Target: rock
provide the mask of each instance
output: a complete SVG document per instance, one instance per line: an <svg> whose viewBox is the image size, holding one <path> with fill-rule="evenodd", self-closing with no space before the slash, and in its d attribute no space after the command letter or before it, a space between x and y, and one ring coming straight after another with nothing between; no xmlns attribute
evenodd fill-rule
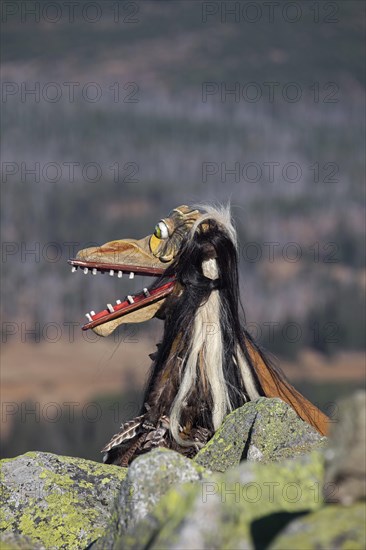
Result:
<svg viewBox="0 0 366 550"><path fill-rule="evenodd" d="M326 438L321 436L312 426L300 419L293 409L280 399L274 399L260 398L255 402L257 414L250 435L250 439L247 443L248 450L246 455L247 461L261 462L266 463L276 461L280 461L298 456L311 451L326 444Z"/></svg>
<svg viewBox="0 0 366 550"><path fill-rule="evenodd" d="M1 550L30 550L28 549L37 550L44 550L45 548L44 546L33 541L28 537L24 536L11 532L5 532L1 534L0 546Z"/></svg>
<svg viewBox="0 0 366 550"><path fill-rule="evenodd" d="M206 473L204 468L176 452L163 448L159 448L145 455L138 457L129 468L119 496L118 505L123 514L120 518L122 529L127 531L148 514L154 508L161 498L173 486L195 481L202 480Z"/></svg>
<svg viewBox="0 0 366 550"><path fill-rule="evenodd" d="M245 405L229 414L225 419L222 425L213 437L199 452L194 459L195 462L214 471L224 472L229 468L238 465L242 458L245 446L257 414L257 402L252 402L245 403Z"/></svg>
<svg viewBox="0 0 366 550"><path fill-rule="evenodd" d="M358 391L350 397L343 400L337 404L334 421L331 427L329 443L326 452L325 484L324 488L326 500L330 502L338 502L347 505L366 498L366 459L365 455L366 443L366 391Z"/></svg>
<svg viewBox="0 0 366 550"><path fill-rule="evenodd" d="M137 523L150 514L159 501L172 487L201 480L207 478L208 474L204 468L185 457L173 451L162 448L159 448L135 459L129 468L128 473L116 501L112 520L107 533L93 548L107 549L116 547L116 542L122 534L130 531Z"/></svg>
<svg viewBox="0 0 366 550"><path fill-rule="evenodd" d="M198 549L244 548L249 550L266 547L268 543L289 520L306 511L318 509L322 505L321 484L323 473L323 457L321 453L315 452L310 455L281 463L261 464L244 462L238 467L223 474L215 474L212 478L191 484L172 488L161 500L155 509L149 514L149 518L138 523L134 531L120 536L116 548L128 548L132 550L147 547L158 550L162 548L179 549Z"/></svg>
<svg viewBox="0 0 366 550"><path fill-rule="evenodd" d="M262 397L255 401L247 403L227 416L220 428L209 442L195 457L195 461L211 470L223 472L229 468L238 465L242 459L257 462L272 462L294 457L306 453L325 444L326 438L322 437L316 430L298 417L291 407L278 398L270 399Z"/></svg>
<svg viewBox="0 0 366 550"><path fill-rule="evenodd" d="M126 470L117 466L103 465L91 461L39 452L30 452L17 458L1 460L1 495L0 500L2 511L0 526L4 543L13 548L32 548L21 544L32 541L32 547L49 549L64 548L73 549L86 547L89 543L104 534L108 523L115 498L126 475Z"/></svg>
<svg viewBox="0 0 366 550"><path fill-rule="evenodd" d="M305 517L291 522L271 544L268 550L292 550L296 549L337 550L364 550L366 537L365 522L365 503L358 503L348 507L329 505L313 513L309 514Z"/></svg>
<svg viewBox="0 0 366 550"><path fill-rule="evenodd" d="M71 549L116 550L126 548L130 550L169 548L173 550L236 548L251 550L265 549L278 550L306 548L349 550L364 548L363 520L365 488L361 478L364 474L365 412L366 395L359 392L339 405L339 422L334 424L327 449L323 448L325 439L306 424L284 403L277 399L260 398L229 415L218 432L192 461L168 449L158 449L137 458L126 473L124 469L74 458L60 457L45 453L30 453L14 459L2 461L2 507L4 511L0 526L3 531L2 546L6 550L39 549ZM330 485L336 500L342 504L330 504Z"/></svg>

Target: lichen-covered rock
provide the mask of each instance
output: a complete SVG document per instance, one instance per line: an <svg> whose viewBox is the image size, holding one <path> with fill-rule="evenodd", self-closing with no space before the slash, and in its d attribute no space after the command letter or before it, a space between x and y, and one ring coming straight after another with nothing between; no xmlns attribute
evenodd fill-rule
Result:
<svg viewBox="0 0 366 550"><path fill-rule="evenodd" d="M350 397L339 402L335 411L335 422L331 425L330 438L326 452L325 485L325 497L330 502L339 502L348 506L358 500L366 498L366 460L365 456L366 446L366 391L358 391Z"/></svg>
<svg viewBox="0 0 366 550"><path fill-rule="evenodd" d="M229 468L238 465L242 458L245 446L257 414L257 402L252 401L235 410L226 417L222 425L212 438L199 452L194 459L194 461L214 471L224 472Z"/></svg>
<svg viewBox="0 0 366 550"><path fill-rule="evenodd" d="M0 500L2 511L0 529L3 533L4 543L16 548L14 539L10 542L9 533L18 534L28 538L36 548L57 549L61 548L74 549L84 548L92 541L104 534L116 495L126 474L126 470L115 466L105 465L82 459L58 456L52 454L39 452L30 452L17 458L1 460L1 493ZM20 546L22 539L18 538Z"/></svg>
<svg viewBox="0 0 366 550"><path fill-rule="evenodd" d="M32 540L28 537L11 532L4 532L1 534L0 545L1 550L44 550L45 548L44 546Z"/></svg>
<svg viewBox="0 0 366 550"><path fill-rule="evenodd" d="M365 503L358 503L348 507L329 505L302 518L293 521L278 535L269 548L271 550L301 550L305 549L328 550L364 550L366 538L365 519Z"/></svg>
<svg viewBox="0 0 366 550"><path fill-rule="evenodd" d="M79 548L98 550L138 549L142 548L183 550L228 548L286 550L320 549L357 550L363 548L365 534L363 530L365 487L362 483L364 474L365 394L357 393L338 407L338 421L332 430L328 448L323 448L325 439L303 421L284 403L277 399L261 398L229 414L220 430L193 461L169 450L158 449L137 458L127 472L122 468L43 453L29 453L11 460L2 461L2 500L3 516L0 526L5 532L2 545L7 550ZM343 504L328 504L331 499Z"/></svg>
<svg viewBox="0 0 366 550"><path fill-rule="evenodd" d="M171 450L160 448L136 459L130 467L120 492L118 505L123 514L120 519L123 530L127 531L148 514L156 505L162 496L173 486L204 479L206 473L205 469L187 458Z"/></svg>
<svg viewBox="0 0 366 550"><path fill-rule="evenodd" d="M118 547L116 542L122 534L130 531L137 523L150 514L159 501L172 487L183 484L196 482L207 478L209 474L203 467L175 452L164 448L160 448L136 458L129 468L126 478L122 485L120 492L115 504L115 508L110 526L105 536L93 548L105 549Z"/></svg>
<svg viewBox="0 0 366 550"><path fill-rule="evenodd" d="M241 548L251 550L255 548L264 548L287 522L298 514L319 508L322 504L321 484L323 475L323 458L320 452L315 452L310 455L281 463L259 464L244 462L238 467L223 474L216 474L210 479L192 484L173 488L163 497L157 507L149 514L149 518L138 523L133 533L129 533L119 536L117 548L126 548L137 550L149 544L150 549L204 549Z"/></svg>
<svg viewBox="0 0 366 550"><path fill-rule="evenodd" d="M320 436L318 432L308 424L299 418L292 408L281 400L276 398L270 399L262 397L255 401L249 402L227 416L220 428L209 442L195 457L195 461L211 470L223 472L229 468L238 465L242 459L258 462L272 462L294 457L306 453L325 444L326 438Z"/></svg>
<svg viewBox="0 0 366 550"><path fill-rule="evenodd" d="M246 457L248 461L265 462L279 461L295 457L313 450L322 446L326 443L326 438L321 436L312 426L302 420L289 405L279 399L274 399L260 398L255 402L257 414L254 421L250 435Z"/></svg>

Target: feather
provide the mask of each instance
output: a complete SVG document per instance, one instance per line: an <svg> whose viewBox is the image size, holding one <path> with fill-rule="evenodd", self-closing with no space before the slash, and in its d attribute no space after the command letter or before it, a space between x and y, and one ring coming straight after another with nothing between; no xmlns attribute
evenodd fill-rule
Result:
<svg viewBox="0 0 366 550"><path fill-rule="evenodd" d="M201 448L206 444L211 437L214 434L207 429L202 427L199 427L194 430L192 434L195 445Z"/></svg>
<svg viewBox="0 0 366 550"><path fill-rule="evenodd" d="M139 428L143 422L145 415L138 416L134 419L123 424L119 432L113 436L109 443L103 448L101 452L107 452L116 447L120 446L125 442L129 440L134 438L137 434Z"/></svg>
<svg viewBox="0 0 366 550"><path fill-rule="evenodd" d="M156 428L151 429L151 431L146 435L142 449L147 451L157 447L168 447L168 444L165 438L167 437L169 428L169 418L165 415L159 419L158 423Z"/></svg>
<svg viewBox="0 0 366 550"><path fill-rule="evenodd" d="M136 454L140 451L145 438L145 434L144 434L138 438L124 453L124 454L117 455L117 459L115 463L120 466L123 467L128 467L128 466L130 462Z"/></svg>
<svg viewBox="0 0 366 550"><path fill-rule="evenodd" d="M302 419L312 425L322 434L326 433L329 420L290 385L282 374L260 350L243 327L239 287L236 233L231 221L229 208L204 207L203 212L182 207L175 210L178 224L173 223L174 216L165 220L171 231L170 237L159 244L167 258L176 252L157 284L173 278L176 282L173 292L164 304L163 317L165 321L163 338L152 358L153 362L140 416L122 425L120 430L102 450L107 453L106 462L126 466L137 456L158 447L167 447L191 458L208 442L229 412L260 396L279 397L288 403Z"/></svg>
<svg viewBox="0 0 366 550"><path fill-rule="evenodd" d="M166 447L167 445L165 441L165 438L167 434L167 429L160 427L150 432L146 437L143 444L142 449L148 451L153 449L153 448L165 446Z"/></svg>

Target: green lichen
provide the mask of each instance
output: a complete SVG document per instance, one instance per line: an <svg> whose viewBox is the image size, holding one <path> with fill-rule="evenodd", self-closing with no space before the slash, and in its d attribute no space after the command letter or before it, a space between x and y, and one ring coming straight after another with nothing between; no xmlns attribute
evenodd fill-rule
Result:
<svg viewBox="0 0 366 550"><path fill-rule="evenodd" d="M280 461L295 457L308 452L324 444L327 439L321 437L316 430L297 416L293 409L279 399L273 399L259 398L256 403L257 415L251 431L250 443L247 455L248 460L267 462Z"/></svg>
<svg viewBox="0 0 366 550"><path fill-rule="evenodd" d="M130 550L140 550L141 548L150 547L151 541L155 541L150 548L165 548L174 547L177 538L175 534L192 508L196 495L199 490L199 484L195 484L188 483L181 486L172 488L161 500L152 515L153 519L153 524L150 518L141 521L133 533L127 533L121 534L113 540L113 545L109 548L127 548ZM103 550L106 548L103 543L96 545L96 550Z"/></svg>
<svg viewBox="0 0 366 550"><path fill-rule="evenodd" d="M159 534L160 546L165 546L174 545L174 537L171 539L171 534L176 532L179 526L182 524L192 508L195 500L199 491L200 485L196 483L194 484L185 484L182 486L177 488L173 488L162 500L156 511L156 519L162 526ZM176 510L176 514L171 514L171 510ZM183 503L182 500L182 496L184 495Z"/></svg>
<svg viewBox="0 0 366 550"><path fill-rule="evenodd" d="M13 533L8 533L2 534L0 546L1 550L31 550L29 549L36 550L44 550L44 546L39 545L25 536Z"/></svg>
<svg viewBox="0 0 366 550"><path fill-rule="evenodd" d="M278 527L278 521L311 510L315 510L322 506L321 483L323 472L323 457L318 451L308 456L282 463L262 464L244 462L238 467L223 474L215 474L205 480L172 488L160 501L150 514L148 519L139 523L133 532L119 537L120 548L138 549L144 547L148 541L153 541L150 547L154 549L167 548L171 546L184 548L188 538L199 540L205 548L221 549L265 547ZM253 525L259 524L266 517L264 528L253 529ZM291 493L291 487L296 489L295 494Z"/></svg>
<svg viewBox="0 0 366 550"><path fill-rule="evenodd" d="M365 522L365 503L361 502L348 507L344 507L339 505L330 505L323 508L302 518L290 523L280 535L278 535L271 545L269 550L290 550L308 548L315 548L318 550L328 550L332 548L337 548L337 550L364 550L366 537Z"/></svg>
<svg viewBox="0 0 366 550"><path fill-rule="evenodd" d="M131 465L125 482L122 486L121 491L106 534L97 544L96 549L130 548L129 542L119 543L122 537L127 537L130 542L129 534L137 523L146 517L146 525L139 530L139 542L137 548L145 546L141 542L145 535L149 537L149 520L158 503L171 488L185 484L191 485L200 480L207 478L208 474L207 470L189 459L171 450L159 448L137 458Z"/></svg>
<svg viewBox="0 0 366 550"><path fill-rule="evenodd" d="M56 473L49 469L45 469L40 473L39 478L45 480L45 486L46 488L58 486L58 487L66 489L73 485L74 481L70 477L65 474L60 474Z"/></svg>
<svg viewBox="0 0 366 550"><path fill-rule="evenodd" d="M6 532L11 532L26 536L35 543L39 543L48 549L75 548L85 547L90 542L103 535L106 529L116 495L126 474L126 469L96 463L76 458L62 457L45 453L27 453L26 455L2 462L2 466L4 482L12 488L0 498L4 511L1 529Z"/></svg>
<svg viewBox="0 0 366 550"><path fill-rule="evenodd" d="M250 430L256 416L256 406L255 402L249 402L242 407L234 411L227 416L219 430L215 434L211 440L201 449L194 459L195 462L213 471L225 472L229 468L238 465L242 457L245 445L249 436Z"/></svg>
<svg viewBox="0 0 366 550"><path fill-rule="evenodd" d="M253 480L257 485L260 496L256 505L248 507L249 512L255 519L258 509L263 513L270 512L274 506L284 511L296 511L304 509L316 509L323 503L322 490L322 482L324 470L324 461L323 456L319 451L314 451L309 455L296 460L289 460L279 463L266 464L266 468L256 463L248 464L246 470L251 473ZM231 481L233 474L229 473L227 477Z"/></svg>
<svg viewBox="0 0 366 550"><path fill-rule="evenodd" d="M239 541L249 541L256 547L265 547L270 533L275 529L279 519L285 517L289 514L294 514L319 508L323 502L322 496L323 458L319 452L313 452L310 456L302 457L297 461L293 460L271 464L243 463L241 467L222 476L215 476L218 488L218 498L220 513L220 523L223 529L221 542L222 548L232 548L240 546ZM260 519L267 518L263 528L259 528L257 534L253 530L253 525L260 524ZM224 519L230 517L230 522ZM229 493L235 488L235 492Z"/></svg>
<svg viewBox="0 0 366 550"><path fill-rule="evenodd" d="M279 399L258 398L258 400L247 403L227 416L220 428L206 445L196 456L194 460L198 463L213 471L224 472L230 468L239 464L242 459L259 462L269 462L286 460L309 452L325 444L326 438L322 438L311 426L301 420L289 406Z"/></svg>
<svg viewBox="0 0 366 550"><path fill-rule="evenodd" d="M84 533L89 533L92 538L97 538L103 534L103 529L94 527L95 520L97 519L98 513L93 507L86 507L80 495L60 492L60 484L52 488L55 491L46 496L44 500L41 504L34 499L29 500L27 508L20 516L18 529L20 533L27 536L31 539L40 541L47 548L80 548L80 544L83 537Z"/></svg>
<svg viewBox="0 0 366 550"><path fill-rule="evenodd" d="M322 445L324 440L309 426L300 420L288 406L279 400L261 398L230 414L219 431L193 461L166 449L158 449L137 458L130 467L126 478L126 470L82 460L40 453L30 453L12 460L3 461L3 491L0 499L4 509L2 527L11 535L21 539L4 539L5 544L16 550L36 546L53 550L84 548L94 541L92 550L111 550L124 547L130 550L192 547L192 541L200 547L227 550L235 548L278 550L296 550L307 548L347 550L363 550L365 535L363 524L365 509L361 501L348 507L328 505L323 500L325 459L323 450L311 450ZM358 479L358 470L351 469L349 474ZM361 491L351 495L355 499L365 494ZM327 452L328 463L333 455ZM341 444L338 437L333 445ZM350 455L345 449L342 456Z"/></svg>
<svg viewBox="0 0 366 550"><path fill-rule="evenodd" d="M100 480L100 481L103 485L110 482L110 478L106 477Z"/></svg>

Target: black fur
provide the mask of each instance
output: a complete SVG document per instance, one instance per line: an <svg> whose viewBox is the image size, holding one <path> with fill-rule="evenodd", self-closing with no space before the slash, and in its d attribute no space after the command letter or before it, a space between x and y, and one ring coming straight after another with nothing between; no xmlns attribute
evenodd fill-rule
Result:
<svg viewBox="0 0 366 550"><path fill-rule="evenodd" d="M218 290L220 297L220 329L223 342L223 354L222 361L224 378L232 410L240 407L249 399L240 370L234 359L239 346L249 366L258 394L265 395L247 346L251 347L263 362L277 388L286 388L289 401L295 403L299 395L287 382L283 374L274 365L244 329L245 317L239 294L238 269L238 258L235 246L226 230L215 219L209 220L205 219L198 227L192 237L185 240L175 259L154 286L159 286L173 276L177 282L173 293L167 298L163 306L165 318L163 341L159 345L146 388L143 407L140 413L144 418L147 425L156 426L162 417L169 417L184 374L183 358L189 350L193 339L194 320L198 309L208 300L212 291ZM204 369L200 369L200 355L196 371L197 376L184 405L179 422L184 429L181 435L188 445L193 441L207 441L215 431L212 418L213 400ZM132 441L127 441L118 449L109 451L106 462L126 466L138 453L145 452L143 446L147 432L142 424L141 433ZM193 457L197 450L197 445L183 447L173 439L171 434L168 430L163 445ZM218 270L218 280L213 280L203 275L202 262L211 258L215 258Z"/></svg>
<svg viewBox="0 0 366 550"><path fill-rule="evenodd" d="M163 338L146 389L144 402L149 402L154 391L161 382L161 376L168 362L173 343L179 339L181 349L186 351L191 341L193 323L197 310L209 297L213 289L219 289L221 303L220 322L221 326L216 328L222 332L224 346L223 369L232 409L238 408L248 400L245 388L243 388L239 369L233 360L237 346L240 346L250 366L252 366L250 356L246 348L243 336L243 322L240 318L239 309L241 305L239 296L237 251L230 237L213 219L198 227L193 237L185 243L173 263L167 269L163 278L174 276L184 292L178 297L173 297L168 305ZM213 430L210 403L205 403L199 390L201 381L199 377L197 387L192 389L192 406L202 409L196 412L194 421ZM213 257L217 260L219 279L214 281L204 276L202 270L202 262ZM162 398L157 404L156 414L169 414L166 400ZM254 368L251 371L259 394L264 395ZM179 380L177 379L172 394L179 389ZM177 373L171 373L170 382L174 385L174 378Z"/></svg>

